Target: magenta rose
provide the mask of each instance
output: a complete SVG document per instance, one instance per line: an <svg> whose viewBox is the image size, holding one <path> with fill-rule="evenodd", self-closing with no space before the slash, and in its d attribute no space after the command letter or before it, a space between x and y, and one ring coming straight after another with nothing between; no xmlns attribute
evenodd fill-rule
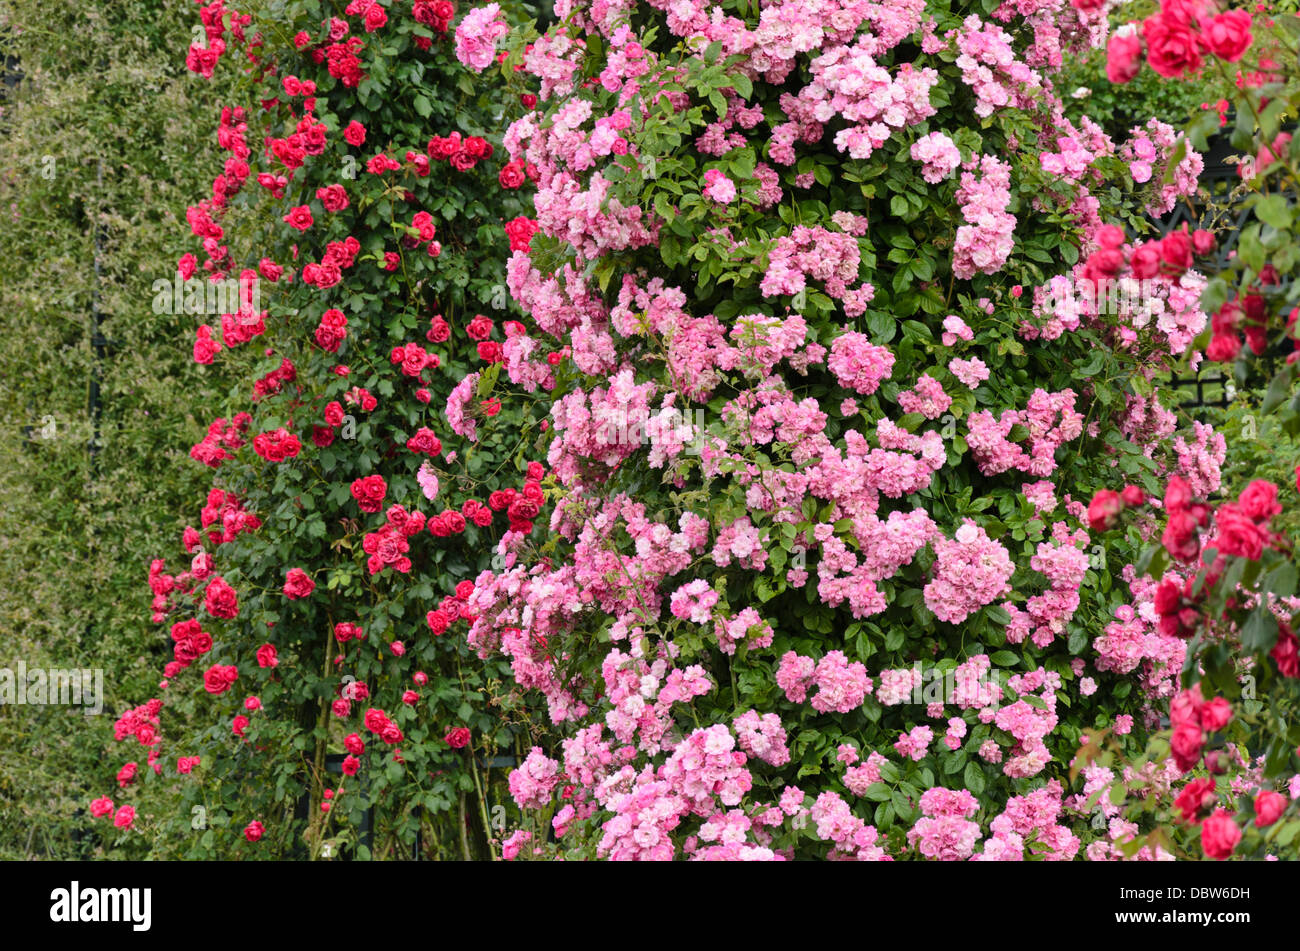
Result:
<svg viewBox="0 0 1300 951"><path fill-rule="evenodd" d="M236 617L238 613L238 601L236 591L218 575L213 577L205 592L205 609L214 617L229 619Z"/></svg>
<svg viewBox="0 0 1300 951"><path fill-rule="evenodd" d="M283 588L284 593L289 599L294 600L304 598L310 595L314 589L316 583L301 569L296 568L288 570Z"/></svg>
<svg viewBox="0 0 1300 951"><path fill-rule="evenodd" d="M1206 731L1215 732L1222 729L1232 719L1232 710L1231 705L1224 697L1217 697L1202 706L1198 712L1200 724Z"/></svg>
<svg viewBox="0 0 1300 951"><path fill-rule="evenodd" d="M1229 62L1239 61L1252 42L1251 25L1251 15L1244 10L1234 9L1217 15L1203 26L1202 38L1207 48L1216 56Z"/></svg>
<svg viewBox="0 0 1300 951"><path fill-rule="evenodd" d="M1159 75L1169 78L1176 78L1188 73L1195 73L1202 65L1201 40L1189 25L1163 12L1144 20L1143 31L1148 51L1148 59L1152 67Z"/></svg>
<svg viewBox="0 0 1300 951"><path fill-rule="evenodd" d="M205 690L213 695L222 693L230 688L237 679L238 675L237 667L233 666L213 665L204 673L204 682Z"/></svg>
<svg viewBox="0 0 1300 951"><path fill-rule="evenodd" d="M1171 740L1171 746L1176 764L1181 771L1186 772L1195 766L1200 760L1204 739L1203 730L1195 723L1189 720L1178 725L1173 732Z"/></svg>
<svg viewBox="0 0 1300 951"><path fill-rule="evenodd" d="M1107 46L1107 77L1112 83L1121 84L1127 83L1136 77L1141 68L1141 40L1135 32L1127 36L1112 34Z"/></svg>
<svg viewBox="0 0 1300 951"><path fill-rule="evenodd" d="M1254 480L1241 494L1238 501L1242 513L1257 522L1265 522L1282 511L1281 505L1277 503L1278 487L1267 480Z"/></svg>
<svg viewBox="0 0 1300 951"><path fill-rule="evenodd" d="M1202 845L1204 853L1208 858L1223 860L1230 856L1241 837L1241 831L1226 810L1219 808L1202 825Z"/></svg>
<svg viewBox="0 0 1300 951"><path fill-rule="evenodd" d="M1261 791L1254 801L1255 816L1255 826L1261 828L1272 824L1277 821L1286 809L1289 802L1287 797L1273 791Z"/></svg>
<svg viewBox="0 0 1300 951"><path fill-rule="evenodd" d="M1090 528L1095 532L1108 531L1114 527L1124 506L1121 496L1113 490L1104 489L1098 491L1094 496L1088 508L1087 514Z"/></svg>

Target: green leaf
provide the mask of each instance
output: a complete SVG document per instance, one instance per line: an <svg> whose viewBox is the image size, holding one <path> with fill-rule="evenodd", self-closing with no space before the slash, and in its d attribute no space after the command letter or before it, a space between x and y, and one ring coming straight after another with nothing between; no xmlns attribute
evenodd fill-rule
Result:
<svg viewBox="0 0 1300 951"><path fill-rule="evenodd" d="M1277 194L1261 196L1256 203L1255 212L1258 218L1273 227L1282 230L1290 226L1292 219L1291 208L1285 196Z"/></svg>
<svg viewBox="0 0 1300 951"><path fill-rule="evenodd" d="M976 762L972 761L967 763L963 773L963 786L974 795L979 796L985 788L985 779L983 771Z"/></svg>
<svg viewBox="0 0 1300 951"><path fill-rule="evenodd" d="M888 786L882 782L877 782L869 786L865 793L865 798L875 802L885 802L891 799L892 792Z"/></svg>
<svg viewBox="0 0 1300 951"><path fill-rule="evenodd" d="M1263 604L1253 611L1241 631L1242 648L1252 653L1270 651L1276 642L1278 634L1278 625L1276 617Z"/></svg>

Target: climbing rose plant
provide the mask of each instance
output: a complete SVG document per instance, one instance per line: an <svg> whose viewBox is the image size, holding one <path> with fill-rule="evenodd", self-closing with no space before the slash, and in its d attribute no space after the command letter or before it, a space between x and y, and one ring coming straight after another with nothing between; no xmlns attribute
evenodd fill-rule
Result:
<svg viewBox="0 0 1300 951"><path fill-rule="evenodd" d="M1157 498L1116 505L1112 489L1093 499L1109 541L1122 528L1147 542L1132 589L1134 597L1106 634L1131 643L1171 636L1185 644L1180 690L1169 707L1169 724L1137 759L1126 758L1099 734L1078 763L1112 824L1133 829L1156 818L1166 839L1212 859L1294 857L1300 822L1300 648L1294 520L1300 481L1299 466L1283 480L1253 478L1237 492L1223 494L1202 469L1168 475ZM1115 83L1131 80L1146 64L1170 82L1198 75L1219 81L1219 107L1189 126L1190 141L1201 142L1220 125L1228 126L1240 177L1245 218L1235 235L1235 252L1198 292L1211 323L1196 338L1190 360L1221 364L1242 388L1262 379L1263 397L1242 438L1265 431L1300 434L1300 397L1296 391L1300 251L1295 242L1298 145L1280 123L1300 105L1300 83L1294 66L1300 22L1293 14L1270 16L1262 6L1228 10L1174 0L1138 24L1130 22L1108 45L1108 74ZM1150 241L1126 245L1119 268L1138 271L1153 254ZM1214 237L1200 230L1191 234L1189 252L1210 250Z"/></svg>
<svg viewBox="0 0 1300 951"><path fill-rule="evenodd" d="M222 363L244 381L222 404L198 407L210 424L190 452L194 465L211 467L213 488L186 516L176 547L149 567L153 617L166 651L157 695L119 717L115 734L126 750L115 796L96 799L93 815L112 818L121 845L143 830L159 848L187 856L372 853L409 855L424 825L426 848L466 857L490 825L491 757L513 752L523 717L498 686L505 665L479 662L449 629L469 615L468 596L502 533L528 538L544 506L544 468L526 443L538 426L535 399L497 385L503 350L526 331L506 292L505 260L529 240L528 195L537 170L502 153L500 125L536 103L530 76L502 67L477 76L497 59L492 39L522 7L467 13L446 0L328 4L307 0L236 12L216 0L198 8L203 31L186 57L189 69L228 91L230 104L211 127L219 150L211 195L186 210L195 250L180 259L175 277L200 302L205 281L235 282L239 296L226 314L195 318L192 353L199 364ZM373 808L374 845L358 844L358 829ZM148 784L161 791L148 811L131 801Z"/></svg>
<svg viewBox="0 0 1300 951"><path fill-rule="evenodd" d="M1127 246L1196 189L1202 161L1183 134L1154 119L1115 142L1089 121L1069 122L1051 79L1066 50L1107 43L1105 5L987 2L973 9L939 2L648 3L560 3L545 35L511 34L509 59L540 80L540 109L513 122L503 140L512 160L537 166L536 236L509 261L510 290L535 327L504 360L512 381L551 398L548 465L563 488L544 536L505 535L498 550L513 562L476 577L467 638L482 658L508 657L516 683L544 699L553 726L509 778L523 820L502 844L505 858L565 856L622 859L1042 859L1167 858L1174 842L1139 839L1157 824L1113 824L1097 806L1099 777L1071 769L1079 750L1102 737L1136 757L1180 690L1187 641L1133 619L1140 532L1108 535L1093 493L1114 486L1135 506L1178 476L1206 494L1217 490L1226 446L1210 428L1185 424L1159 385L1207 326L1192 238L1177 231L1129 274ZM559 348L565 360L553 369L538 357Z"/></svg>

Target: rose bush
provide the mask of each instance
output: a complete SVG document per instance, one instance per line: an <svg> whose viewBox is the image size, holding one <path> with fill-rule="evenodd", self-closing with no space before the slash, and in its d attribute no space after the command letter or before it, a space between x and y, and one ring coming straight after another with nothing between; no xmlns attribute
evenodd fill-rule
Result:
<svg viewBox="0 0 1300 951"><path fill-rule="evenodd" d="M1201 273L1219 236L1187 228L1153 239L1150 221L1196 193L1204 136L1222 120L1209 109L1187 136L1155 118L1114 139L1086 116L1071 120L1052 80L1067 51L1108 42L1105 5L987 0L977 12L940 2L562 3L540 37L518 11L415 1L410 12L359 0L332 19L308 1L263 20L210 5L189 68L214 77L229 44L250 59L244 109L224 112L217 139L232 158L188 221L206 260L182 258L181 272L258 277L275 288L265 312L250 304L192 338L196 361L243 364L250 380L192 451L220 480L183 542L189 567L151 570L155 615L174 641L164 694L119 719L118 734L151 750L118 773L123 788L161 772L222 819L191 850L286 848L303 830L316 855L354 838L365 801L383 802L380 855L415 841L418 808L455 817L438 836L467 856L466 811L492 828L481 754L514 746L520 761L507 780L517 819L499 854L634 859L1098 859L1240 854L1259 828L1290 829L1275 786L1300 740L1273 706L1237 709L1247 654L1276 666L1259 684L1288 691L1300 662L1285 614L1296 580L1276 485L1247 485L1233 502L1218 502L1228 445L1209 425L1181 418L1160 382L1185 363L1264 349L1291 267L1288 201L1262 194L1228 277ZM1116 80L1149 64L1164 78L1235 64L1252 119L1236 118L1255 182L1292 163L1276 52L1252 61L1258 22L1180 0L1109 42ZM163 697L181 714L235 717L176 738L162 726ZM1213 779L1244 757L1252 769L1231 781L1251 806L1224 807ZM130 829L138 814L101 796L92 811ZM1290 368L1264 402L1269 411L1290 399ZM321 769L330 748L347 752L336 784ZM501 274L523 320L502 321ZM308 815L291 816L306 778L314 791Z"/></svg>
<svg viewBox="0 0 1300 951"><path fill-rule="evenodd" d="M1193 259L1205 241L1179 232L1135 255L1129 238L1196 190L1201 158L1177 130L1155 119L1114 140L1088 119L1070 122L1051 80L1065 48L1106 42L1104 7L1077 3L986 4L975 12L940 3L650 3L557 4L559 22L527 48L517 36L510 59L540 79L541 111L513 122L504 139L512 160L537 166L537 235L509 263L511 292L538 328L505 361L514 382L550 391L552 431L546 459L562 489L545 539L506 535L499 550L518 561L476 578L467 637L482 657L508 656L518 685L541 693L559 737L537 745L509 785L527 820L503 844L503 854L665 859L1165 857L1173 843L1138 837L1153 827L1111 822L1097 802L1114 777L1071 770L1077 750L1108 735L1123 755L1137 755L1179 688L1186 641L1140 622L1128 602L1141 533L1097 538L1174 476L1217 490L1225 446L1209 427L1180 427L1157 386L1207 326ZM559 348L564 358L551 380L535 354ZM1095 489L1113 487L1114 499L1088 512Z"/></svg>
<svg viewBox="0 0 1300 951"><path fill-rule="evenodd" d="M1213 859L1294 856L1300 821L1294 802L1300 795L1300 727L1296 726L1300 683L1297 619L1296 513L1300 479L1292 442L1300 432L1300 395L1296 394L1298 313L1295 186L1298 149L1280 122L1300 104L1293 54L1300 39L1300 21L1293 13L1271 17L1261 8L1222 10L1207 4L1172 0L1142 23L1143 44L1122 51L1128 76L1147 62L1160 75L1181 81L1199 58L1217 82L1232 122L1247 213L1225 272L1211 275L1200 291L1201 307L1213 317L1194 343L1193 364L1201 357L1226 365L1239 387L1262 375L1269 380L1260 400L1246 402L1227 413L1232 481L1223 491L1199 472L1167 479L1160 496L1125 516L1127 532L1151 541L1139 562L1128 619L1129 636L1174 635L1186 643L1179 693L1170 709L1170 726L1134 761L1095 743L1084 758L1095 765L1106 755L1126 764L1105 808L1122 824L1162 821L1161 837ZM1205 116L1188 129L1194 143L1214 130L1217 117ZM1193 251L1208 249L1208 238L1192 235ZM1135 267L1141 247L1133 250L1128 266Z"/></svg>
<svg viewBox="0 0 1300 951"><path fill-rule="evenodd" d="M192 506L181 538L149 568L152 615L168 648L157 695L120 716L114 728L126 761L112 811L121 829L146 829L155 849L184 856L296 854L304 841L314 855L410 855L423 828L426 853L470 856L492 823L494 753L513 754L524 712L501 686L505 666L475 661L461 638L439 636L467 612L473 576L491 564L491 545L504 530L527 536L546 504L539 486L545 472L527 444L538 428L534 400L497 385L502 351L525 330L511 315L504 264L527 222L525 199L536 170L508 163L500 148L499 123L528 109L529 78L505 67L479 78L464 65L461 38L479 36L474 71L494 59L491 36L527 11L510 4L482 24L449 2L321 4L315 0L230 9L217 0L199 7L202 33L187 52L188 69L226 88L228 104L212 127L220 153L210 195L187 210L192 250L177 263L179 279L238 281L240 305L189 332L195 362L218 365L242 383L223 400L206 403L207 434L191 448L191 465L210 467L213 488ZM358 844L357 829L375 807L374 845ZM124 804L142 784L157 790L146 809ZM330 753L341 759L337 779L325 770Z"/></svg>

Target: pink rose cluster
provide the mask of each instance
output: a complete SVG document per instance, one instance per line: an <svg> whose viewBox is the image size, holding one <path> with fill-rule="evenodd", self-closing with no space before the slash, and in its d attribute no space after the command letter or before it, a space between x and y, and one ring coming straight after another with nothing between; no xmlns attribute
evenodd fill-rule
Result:
<svg viewBox="0 0 1300 951"><path fill-rule="evenodd" d="M492 3L471 10L455 29L456 55L458 61L476 72L481 72L490 65L495 55L497 41L509 33L509 27L499 16L501 11L498 3Z"/></svg>

